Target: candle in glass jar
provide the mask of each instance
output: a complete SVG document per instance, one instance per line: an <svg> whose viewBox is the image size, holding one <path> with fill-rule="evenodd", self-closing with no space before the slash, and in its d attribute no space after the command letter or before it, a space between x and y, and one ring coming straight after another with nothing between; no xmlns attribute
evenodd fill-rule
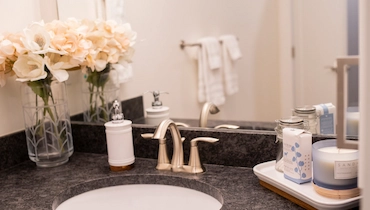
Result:
<svg viewBox="0 0 370 210"><path fill-rule="evenodd" d="M338 149L336 146L336 140L323 140L313 144L313 179L315 184L323 188L339 190L344 189L351 189L357 187L357 180L358 158L358 150L346 149Z"/></svg>

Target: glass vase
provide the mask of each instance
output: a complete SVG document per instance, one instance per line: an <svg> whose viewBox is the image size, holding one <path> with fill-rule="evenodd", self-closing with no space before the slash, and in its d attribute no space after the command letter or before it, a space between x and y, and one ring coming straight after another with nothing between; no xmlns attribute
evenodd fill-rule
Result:
<svg viewBox="0 0 370 210"><path fill-rule="evenodd" d="M37 166L44 167L54 167L68 162L69 158L74 152L71 124L66 94L65 82L61 83L45 79L31 82L26 82L22 84L22 103L24 116L26 139L29 157Z"/></svg>
<svg viewBox="0 0 370 210"><path fill-rule="evenodd" d="M83 97L83 105L84 113L83 111L84 122L100 123L104 123L112 120L111 115L112 107L114 100L118 99L119 91L118 76L116 72L112 67L111 64L107 64L106 68L101 71L92 71L89 67L83 75L82 93Z"/></svg>

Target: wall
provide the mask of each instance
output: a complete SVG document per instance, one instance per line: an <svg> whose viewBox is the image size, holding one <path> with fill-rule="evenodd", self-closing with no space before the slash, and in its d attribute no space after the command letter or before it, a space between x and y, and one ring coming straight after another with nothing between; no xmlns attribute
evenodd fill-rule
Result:
<svg viewBox="0 0 370 210"><path fill-rule="evenodd" d="M271 121L280 117L278 51L277 1L234 0L230 1L218 0L192 0L184 1L176 0L172 1L158 0L154 1L134 0L125 0L125 15L126 19L138 33L138 37L133 66L135 75L131 81L121 86L121 100L128 99L140 95L149 90L158 90L167 91L171 94L162 96L162 102L171 108L171 117L184 118L198 118L202 104L197 101L197 68L196 61L190 57L188 51L193 49L182 50L179 48L180 40L194 42L198 39L205 36L213 36L217 37L224 34L235 34L239 39L243 58L237 62L236 67L240 77L240 90L237 94L227 97L225 105L220 106L221 113L209 117L213 119L225 119ZM19 84L9 77L7 86L0 89L0 114L2 118L0 125L0 136L24 129L22 111L19 93ZM2 7L0 26L2 31L19 31L33 21L41 20L39 5L39 0L21 0L10 3L4 0L0 0ZM69 104L72 115L82 111L82 106L78 95L79 85L79 77L78 72L73 72L68 83ZM76 3L68 12L75 12L76 16L81 15L88 5L78 7ZM151 98L150 94L145 94L144 99L145 106L150 106Z"/></svg>
<svg viewBox="0 0 370 210"><path fill-rule="evenodd" d="M0 136L24 129L23 120L23 116L21 104L20 91L20 82L15 82L15 78L9 78L5 87L0 88L0 115L1 119L0 124ZM0 0L0 4L3 12L0 12L0 24L1 32L14 32L21 31L25 27L32 21L41 19L41 15L38 0L24 0L12 1Z"/></svg>
<svg viewBox="0 0 370 210"><path fill-rule="evenodd" d="M131 97L149 90L161 90L170 92L170 94L162 96L163 103L171 108L171 117L190 118L198 118L202 105L197 100L197 64L195 60L188 56L188 52L196 49L181 50L179 46L181 40L188 42L195 42L200 38L206 36L213 36L217 37L224 34L235 34L239 39L243 58L235 64L240 77L240 92L226 98L226 105L220 106L221 112L209 118L218 119L251 120L270 121L278 118L280 109L278 92L279 88L278 49L277 2L271 1L235 0L231 1L217 0L194 0L182 1L178 0L172 1L159 0L155 1L133 0L125 0L125 15L127 20L138 33L138 41L136 45L136 53L134 57L134 69L135 77L132 82L124 85L122 96ZM151 97L148 93L144 99L145 106L150 106Z"/></svg>
<svg viewBox="0 0 370 210"><path fill-rule="evenodd" d="M296 52L295 66L296 70L295 80L296 90L295 106L310 105L332 102L335 106L336 102L336 72L329 68L334 65L336 58L347 55L347 24L346 20L347 14L346 10L347 0L330 0L326 1L314 0L309 1L304 0L293 1L294 7L294 36Z"/></svg>

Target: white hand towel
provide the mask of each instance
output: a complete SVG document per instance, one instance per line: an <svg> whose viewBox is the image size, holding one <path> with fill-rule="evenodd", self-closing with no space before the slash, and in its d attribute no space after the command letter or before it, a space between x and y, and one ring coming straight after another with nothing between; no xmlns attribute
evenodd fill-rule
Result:
<svg viewBox="0 0 370 210"><path fill-rule="evenodd" d="M221 66L221 56L219 40L213 37L207 37L200 40L199 40L202 46L206 51L208 59L209 66L211 70L219 69Z"/></svg>
<svg viewBox="0 0 370 210"><path fill-rule="evenodd" d="M220 38L219 38L222 43L222 45L226 47L229 52L230 56L230 58L234 61L235 61L241 58L242 56L239 46L239 44L237 38L233 35L222 35L224 36L220 36Z"/></svg>
<svg viewBox="0 0 370 210"><path fill-rule="evenodd" d="M223 64L221 69L223 74L224 81L225 87L225 91L227 95L231 95L239 91L238 78L238 74L236 70L234 68L234 62L242 57L239 46L238 41L236 37L232 35L224 35L219 38L222 43L222 56Z"/></svg>
<svg viewBox="0 0 370 210"><path fill-rule="evenodd" d="M219 43L217 39L211 37L207 37L199 40L198 41L201 45L198 52L198 98L199 102L213 102L216 106L221 105L225 103L224 89L223 85L221 68L221 58L217 61L217 48L215 45L216 43L219 49ZM218 57L220 58L220 54ZM214 68L218 66L218 68ZM209 58L212 57L212 59Z"/></svg>
<svg viewBox="0 0 370 210"><path fill-rule="evenodd" d="M116 79L119 84L120 84L128 82L133 76L133 71L132 66L130 63L124 62L120 62L122 63L118 63L112 64L112 70L116 70L109 73L114 74L114 79L115 77L114 82Z"/></svg>

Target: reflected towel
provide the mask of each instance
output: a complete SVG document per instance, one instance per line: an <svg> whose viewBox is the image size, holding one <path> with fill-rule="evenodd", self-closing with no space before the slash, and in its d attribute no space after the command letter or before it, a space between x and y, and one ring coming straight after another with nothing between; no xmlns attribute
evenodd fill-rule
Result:
<svg viewBox="0 0 370 210"><path fill-rule="evenodd" d="M219 38L222 43L222 59L223 63L222 68L221 68L224 79L225 87L225 91L227 95L231 95L237 92L238 92L239 88L238 81L238 76L237 72L234 68L234 64L236 60L240 59L242 56L239 46L237 38L233 35L224 35Z"/></svg>
<svg viewBox="0 0 370 210"><path fill-rule="evenodd" d="M212 37L206 37L199 40L198 41L201 45L198 52L198 98L199 102L213 102L216 106L221 105L225 103L224 89L223 85L221 68L221 62L220 47L219 42L216 38Z"/></svg>
<svg viewBox="0 0 370 210"><path fill-rule="evenodd" d="M132 66L130 63L124 62L120 62L122 63L118 63L112 64L112 71L110 71L110 75L114 78L116 78L112 80L115 81L118 79L118 84L120 84L128 82L133 76L133 71Z"/></svg>

